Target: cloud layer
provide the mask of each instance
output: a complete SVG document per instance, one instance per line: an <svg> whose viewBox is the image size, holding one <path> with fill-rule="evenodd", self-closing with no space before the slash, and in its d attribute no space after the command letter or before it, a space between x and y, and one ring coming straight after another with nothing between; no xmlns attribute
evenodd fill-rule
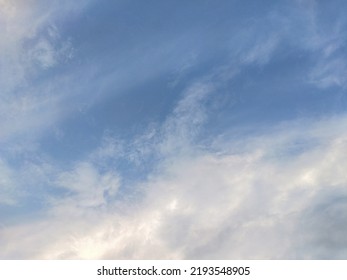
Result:
<svg viewBox="0 0 347 280"><path fill-rule="evenodd" d="M262 5L249 3L226 2L182 5L176 1L158 2L151 6L121 2L104 4L94 1L53 1L48 4L43 1L0 1L0 166L0 259L347 259L347 176L345 171L347 146L346 87L346 21L337 1L327 4L310 1L296 1Z"/></svg>
<svg viewBox="0 0 347 280"><path fill-rule="evenodd" d="M117 193L120 178L109 172L99 173L92 164L93 156L88 162L80 163L71 171L60 173L56 184L72 192L72 194L53 201L47 214L42 220L2 229L1 233L2 257L52 259L66 258L71 259L93 259L97 258L118 259L270 259L315 259L346 258L345 228L347 200L346 186L347 180L344 170L346 164L347 136L344 131L347 121L345 115L323 120L301 120L275 127L265 133L240 139L226 135L213 144L214 151L196 148L184 140L181 152L189 149L190 153L164 154L155 170L147 179L132 186L137 191L125 199L106 201ZM187 92L186 101L179 104L176 111L192 102L197 106L202 94L199 87ZM194 121L187 124L185 118L174 118L181 129L179 136L189 139L191 129L197 125ZM176 132L162 137L165 147L175 139L177 131L171 130ZM172 119L165 124L170 127Z"/></svg>

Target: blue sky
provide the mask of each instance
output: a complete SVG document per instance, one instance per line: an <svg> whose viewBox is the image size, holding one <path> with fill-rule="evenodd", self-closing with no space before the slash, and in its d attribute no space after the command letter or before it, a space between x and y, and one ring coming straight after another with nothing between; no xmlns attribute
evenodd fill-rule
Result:
<svg viewBox="0 0 347 280"><path fill-rule="evenodd" d="M347 35L344 1L159 1L80 1L0 0L0 7L0 242L2 259L347 259L346 225L347 221L347 178L344 171L347 161L346 107L347 65L346 55Z"/></svg>

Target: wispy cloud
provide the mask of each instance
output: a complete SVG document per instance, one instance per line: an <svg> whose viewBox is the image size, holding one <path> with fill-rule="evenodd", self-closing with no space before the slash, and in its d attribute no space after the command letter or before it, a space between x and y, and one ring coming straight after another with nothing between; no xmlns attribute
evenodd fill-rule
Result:
<svg viewBox="0 0 347 280"><path fill-rule="evenodd" d="M215 152L199 148L193 142L179 141L182 147L195 153L164 153L160 163L147 179L133 185L134 190L141 190L142 198L123 201L117 199L105 200L108 192L111 199L118 191L120 179L116 173L100 173L90 161L78 163L71 171L60 173L57 184L74 194L55 201L48 210L47 218L25 225L10 227L2 230L2 257L13 256L20 258L134 258L142 259L157 258L179 259L192 258L273 258L342 258L346 255L344 238L340 238L345 230L344 226L346 203L345 199L347 178L343 168L347 163L345 157L347 137L344 131L346 116L341 116L330 119L314 120L300 120L285 124L263 133L240 139L226 135L213 144ZM195 114L203 109L200 102L208 91L203 85L189 89L166 124L182 122L182 126L174 126L161 142L166 148L178 135L190 138L191 132L203 118ZM114 149L101 149L102 153L115 153ZM334 242L334 247L329 246L327 242ZM305 121L305 129L301 124Z"/></svg>
<svg viewBox="0 0 347 280"><path fill-rule="evenodd" d="M0 183L1 195L0 204L10 205L15 204L15 201L17 196L15 194L17 190L16 185L13 179L15 177L14 174L13 170L7 166L7 164L2 161L0 163Z"/></svg>
<svg viewBox="0 0 347 280"><path fill-rule="evenodd" d="M107 204L107 200L111 200L117 194L117 190L119 186L119 178L115 172L105 172L101 174L97 168L88 162L82 162L77 164L77 165L72 171L59 174L56 185L65 189L72 193L68 199L73 207L98 207Z"/></svg>
<svg viewBox="0 0 347 280"><path fill-rule="evenodd" d="M163 28L153 32L150 24L131 34L127 22L118 21L111 33L86 39L81 34L80 41L71 37L61 24L69 15L83 11L92 1L75 2L60 1L44 6L41 1L0 1L0 29L3 39L0 43L0 206L9 209L24 207L26 212L39 208L27 221L2 222L0 233L0 258L79 259L113 258L124 259L219 259L346 258L347 178L345 174L347 143L346 114L328 114L316 111L311 115L282 118L271 106L253 105L260 100L269 101L274 96L294 111L298 108L290 103L293 85L304 96L307 89L319 92L334 87L345 90L346 79L344 19L339 16L328 21L317 16L322 7L314 1L298 1L277 6L256 15L229 20L228 12L218 22L210 21L202 28L199 19L186 30L180 24L170 36ZM136 120L136 128L128 127L122 131L114 122L124 116L117 111L118 103L155 102L160 98L169 104L157 116L144 121L138 112L124 110ZM55 145L61 140L61 148L82 146L81 138L95 141L79 153L55 156L60 150ZM256 117L244 116L256 109L271 116L272 122L261 123ZM295 104L304 107L317 100L300 98ZM47 131L51 131L57 141L51 143ZM115 46L112 50L100 48L103 44ZM103 109L109 105L110 114L105 117ZM94 123L83 126L85 119L92 119ZM147 100L146 91L155 93ZM198 11L205 17L207 8ZM109 9L100 6L100 14ZM247 108L243 114L236 115L243 108ZM126 35L120 32L126 25ZM96 30L105 30L101 24ZM73 28L85 31L83 26ZM243 100L242 92L249 94Z"/></svg>
<svg viewBox="0 0 347 280"><path fill-rule="evenodd" d="M46 128L59 119L64 114L64 110L61 106L61 102L70 92L63 92L61 87L66 81L66 77L57 75L51 79L40 82L40 76L45 75L55 67L65 63L73 57L73 47L69 39L60 36L59 28L55 26L54 22L62 9L71 10L75 9L74 4L68 9L66 3L48 5L40 5L40 1L1 1L1 8L2 22L0 26L2 37L0 45L1 54L0 73L0 85L1 89L0 96L1 101L0 110L1 117L0 126L0 142L11 140L15 137L26 135L33 137L42 129Z"/></svg>

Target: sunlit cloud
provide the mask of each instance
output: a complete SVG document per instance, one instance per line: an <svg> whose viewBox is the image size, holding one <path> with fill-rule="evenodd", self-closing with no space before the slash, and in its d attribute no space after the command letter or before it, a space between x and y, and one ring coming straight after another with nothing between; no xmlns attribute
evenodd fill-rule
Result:
<svg viewBox="0 0 347 280"><path fill-rule="evenodd" d="M164 5L160 1L150 8L142 4L57 1L48 4L41 1L0 1L0 180L0 259L343 259L347 257L346 243L347 178L344 168L347 164L346 104L345 21L336 2L332 1L329 11L324 4L313 1L296 1L288 3L259 5L258 9L226 1L181 7L179 2L169 1Z"/></svg>
<svg viewBox="0 0 347 280"><path fill-rule="evenodd" d="M149 259L249 258L253 259L294 258L343 258L345 252L343 248L344 240L337 237L334 242L341 245L340 249L332 248L322 241L318 246L316 242L325 238L328 231L334 232L334 236L339 236L345 230L342 223L331 224L330 229L325 226L330 219L344 221L344 216L347 178L343 168L347 163L344 155L347 148L347 137L344 131L347 118L343 116L324 120L304 121L309 129L302 129L300 121L276 127L270 132L243 139L222 140L216 145L226 151L231 148L229 152L222 154L194 148L191 144L184 143L195 154L166 154L155 172L146 180L133 185L133 189L141 189L141 199L128 200L127 204L120 200L106 201L107 196L115 195L119 186L119 177L111 173L100 174L90 162L80 163L70 172L60 173L57 183L74 194L53 202L47 217L39 222L3 229L3 240L6 244L3 256L16 256L20 258L57 258L88 259L92 258ZM182 127L182 135L189 137L189 129ZM191 93L192 101L198 102L197 93ZM195 117L193 113L189 126L193 127ZM320 214L320 207L325 207L325 215ZM340 202L329 205L331 201L338 198ZM18 237L14 244L13 233ZM175 139L175 133L167 136ZM239 150L231 151L239 145Z"/></svg>

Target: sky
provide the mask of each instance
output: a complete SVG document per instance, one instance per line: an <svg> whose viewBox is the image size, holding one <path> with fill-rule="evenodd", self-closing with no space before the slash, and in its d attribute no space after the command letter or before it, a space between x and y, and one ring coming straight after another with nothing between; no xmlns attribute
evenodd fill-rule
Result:
<svg viewBox="0 0 347 280"><path fill-rule="evenodd" d="M347 52L347 2L338 0L327 1L301 0L266 1L246 0L136 1L0 0L0 259L347 259Z"/></svg>

